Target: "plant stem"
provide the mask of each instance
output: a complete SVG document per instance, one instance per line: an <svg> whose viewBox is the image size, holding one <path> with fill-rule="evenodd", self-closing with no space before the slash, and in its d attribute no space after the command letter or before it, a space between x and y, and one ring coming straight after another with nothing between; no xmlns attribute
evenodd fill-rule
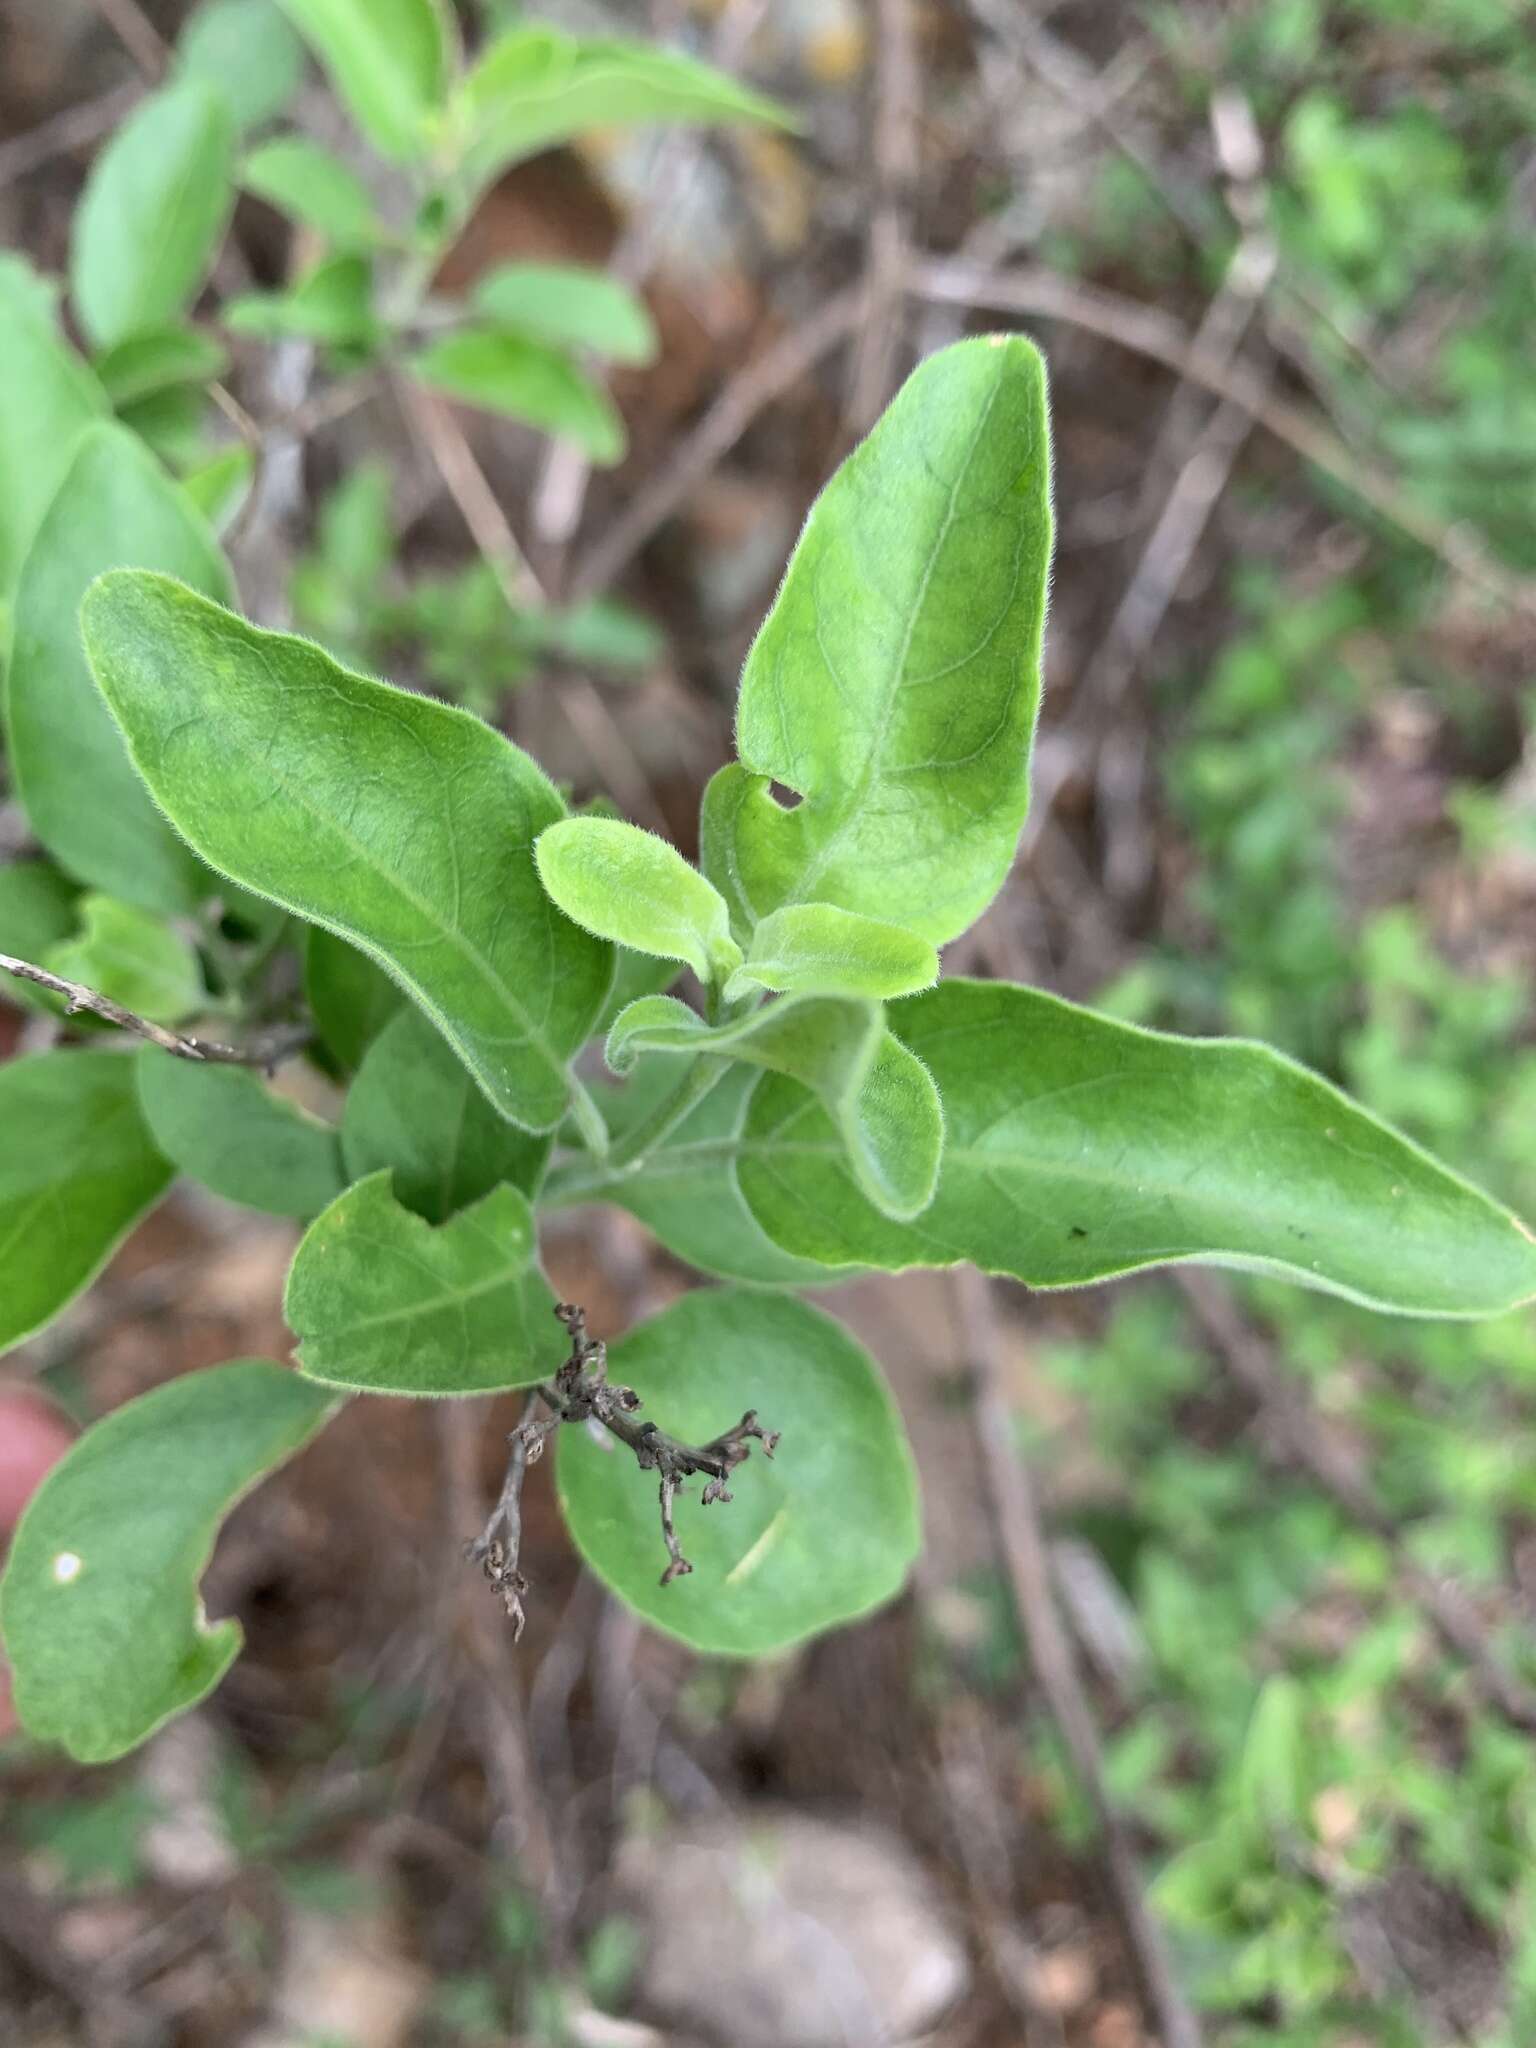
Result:
<svg viewBox="0 0 1536 2048"><path fill-rule="evenodd" d="M589 1197L615 1180L632 1178L643 1169L650 1151L668 1136L723 1078L731 1065L728 1061L701 1055L692 1059L675 1088L608 1152L595 1169L580 1160L552 1173L540 1198L542 1207L567 1207Z"/></svg>

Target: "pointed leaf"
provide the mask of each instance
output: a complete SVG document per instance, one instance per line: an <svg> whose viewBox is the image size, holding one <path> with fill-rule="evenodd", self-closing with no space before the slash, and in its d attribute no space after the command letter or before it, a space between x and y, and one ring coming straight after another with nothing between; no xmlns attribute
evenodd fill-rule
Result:
<svg viewBox="0 0 1536 2048"><path fill-rule="evenodd" d="M791 1296L700 1289L610 1347L610 1377L642 1395L644 1416L672 1436L703 1444L751 1409L783 1437L771 1462L757 1445L729 1479L732 1498L702 1509L694 1487L675 1509L681 1547L695 1569L665 1588L658 1584L666 1559L658 1519L656 1479L620 1447L568 1428L558 1438L557 1485L568 1527L587 1562L616 1594L655 1626L708 1654L765 1655L869 1611L895 1597L918 1550L921 1532L913 1461L898 1413L873 1361L839 1324Z"/></svg>
<svg viewBox="0 0 1536 2048"><path fill-rule="evenodd" d="M528 1326L526 1302L534 1245L533 1217L525 1198L504 1185L436 1229L394 1200L387 1170L355 1184L315 1220L301 1241L288 1277L283 1311L300 1344L299 1364L309 1378L353 1390L416 1396L468 1395L530 1385L547 1371L547 1346L537 1347Z"/></svg>
<svg viewBox="0 0 1536 2048"><path fill-rule="evenodd" d="M195 950L159 916L102 894L85 896L80 906L81 926L77 934L51 949L43 963L54 974L79 983L154 1022L173 1025L195 1014L208 1000Z"/></svg>
<svg viewBox="0 0 1536 2048"><path fill-rule="evenodd" d="M498 734L464 712L353 674L306 641L257 629L164 577L122 573L97 581L81 617L92 668L150 791L194 847L221 874L350 940L396 977L435 1021L502 1114L530 1129L552 1129L581 1094L566 1068L603 1004L611 970L610 950L553 912L533 866L532 841L563 813L559 797L534 762Z"/></svg>
<svg viewBox="0 0 1536 2048"><path fill-rule="evenodd" d="M161 814L130 762L119 730L94 685L80 638L78 611L87 586L101 571L128 563L165 570L217 598L229 595L229 574L217 543L185 496L126 428L103 423L87 431L38 534L19 588L7 701L11 758L19 793L36 835L64 867L91 886L154 911L190 912L205 892L207 878Z"/></svg>
<svg viewBox="0 0 1536 2048"><path fill-rule="evenodd" d="M469 404L520 419L542 430L574 441L598 464L610 465L622 459L626 441L624 426L610 398L562 352L537 341L499 329L463 328L434 342L411 358L406 367L419 381Z"/></svg>
<svg viewBox="0 0 1536 2048"><path fill-rule="evenodd" d="M0 1067L0 1351L38 1331L92 1280L134 1224L157 1201L172 1177L171 1167L157 1152L139 1110L133 1058L106 1051L48 1051Z"/></svg>
<svg viewBox="0 0 1536 2048"><path fill-rule="evenodd" d="M943 1093L948 1126L938 1193L915 1223L893 1224L862 1198L845 1168L839 1136L806 1091L775 1079L761 1085L749 1111L738 1170L743 1193L770 1237L799 1255L896 1269L970 1262L1041 1288L1079 1285L1160 1264L1200 1261L1277 1275L1374 1307L1431 1316L1493 1315L1536 1296L1536 1241L1524 1224L1315 1075L1261 1044L1186 1040L1114 1022L1035 990L957 979L892 1010L892 1026L931 1069Z"/></svg>
<svg viewBox="0 0 1536 2048"><path fill-rule="evenodd" d="M935 949L925 940L899 926L826 905L797 905L769 914L754 930L746 959L726 987L726 999L733 1002L754 988L809 994L853 996L876 1000L895 999L930 986L938 979L939 963Z"/></svg>
<svg viewBox="0 0 1536 2048"><path fill-rule="evenodd" d="M500 264L475 285L473 299L477 311L488 321L560 350L585 350L608 361L640 365L654 361L658 344L654 323L642 298L628 285L606 273L568 265L532 262Z"/></svg>
<svg viewBox="0 0 1536 2048"><path fill-rule="evenodd" d="M625 822L592 817L566 819L544 831L534 849L541 879L557 905L583 928L640 952L688 964L705 984L724 980L739 963L741 954L729 936L727 908L719 893L662 838Z"/></svg>
<svg viewBox="0 0 1536 2048"><path fill-rule="evenodd" d="M753 647L743 677L736 725L739 764L722 769L705 792L703 867L728 898L739 934L786 904L827 903L902 925L939 945L963 932L993 898L1010 866L1026 810L1050 549L1050 464L1044 362L1020 336L965 341L932 357L914 373L866 442L841 466L811 511L779 595ZM803 799L786 809L769 790L775 780Z"/></svg>
<svg viewBox="0 0 1536 2048"><path fill-rule="evenodd" d="M252 1070L221 1064L192 1062L149 1048L139 1056L140 1103L157 1147L176 1167L222 1197L268 1213L307 1219L316 1215L344 1190L346 1182L336 1130L279 1095Z"/></svg>
<svg viewBox="0 0 1536 2048"><path fill-rule="evenodd" d="M533 1198L551 1148L550 1136L535 1137L498 1116L444 1039L421 1013L407 1006L392 1017L368 1049L345 1103L340 1140L349 1178L356 1180L391 1168L397 1201L437 1225L505 1182Z"/></svg>
<svg viewBox="0 0 1536 2048"><path fill-rule="evenodd" d="M0 494L0 605L8 604L32 540L70 465L80 433L94 420L109 415L108 400L98 383L58 332L52 292L19 257L0 253L0 475L6 480ZM0 625L0 650L7 635Z"/></svg>
<svg viewBox="0 0 1536 2048"><path fill-rule="evenodd" d="M914 1217L932 1200L943 1142L943 1122L938 1093L924 1065L886 1031L878 1005L833 998L787 998L733 1022L711 1027L677 998L658 996L639 999L617 1018L607 1042L606 1057L615 1073L628 1073L642 1052L710 1056L744 1061L789 1076L814 1092L839 1132L853 1173L868 1198L887 1216Z"/></svg>
<svg viewBox="0 0 1536 2048"><path fill-rule="evenodd" d="M451 36L447 15L437 0L281 0L286 13L311 46L357 126L388 157L405 162L422 155L429 140L429 118L444 98L451 60Z"/></svg>
<svg viewBox="0 0 1536 2048"><path fill-rule="evenodd" d="M245 157L239 171L241 186L291 217L316 229L338 246L366 246L380 239L381 226L368 190L356 173L336 156L303 136L285 135L270 140Z"/></svg>
<svg viewBox="0 0 1536 2048"><path fill-rule="evenodd" d="M14 1671L15 1702L24 1726L38 1740L56 1741L81 1762L103 1762L121 1755L213 1690L238 1653L243 1635L237 1620L207 1621L198 1587L221 1521L251 1487L308 1442L332 1412L334 1398L269 1360L244 1360L185 1375L123 1406L87 1431L45 1480L21 1519L0 1591L0 1624Z"/></svg>
<svg viewBox="0 0 1536 2048"><path fill-rule="evenodd" d="M96 348L104 349L136 333L173 322L196 296L222 237L233 202L232 165L234 123L224 97L197 78L187 77L150 96L121 125L94 163L74 219L71 252L71 289L82 326Z"/></svg>

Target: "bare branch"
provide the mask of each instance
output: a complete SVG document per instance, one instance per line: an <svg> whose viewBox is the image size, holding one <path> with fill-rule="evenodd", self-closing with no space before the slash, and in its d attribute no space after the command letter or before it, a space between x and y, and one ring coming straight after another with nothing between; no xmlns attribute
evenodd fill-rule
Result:
<svg viewBox="0 0 1536 2048"><path fill-rule="evenodd" d="M65 998L67 1015L88 1012L117 1027L143 1037L171 1055L192 1061L253 1067L270 1073L310 1041L309 1027L297 1026L275 1033L245 1049L176 1032L143 1017L95 991L28 962L0 953L0 969Z"/></svg>

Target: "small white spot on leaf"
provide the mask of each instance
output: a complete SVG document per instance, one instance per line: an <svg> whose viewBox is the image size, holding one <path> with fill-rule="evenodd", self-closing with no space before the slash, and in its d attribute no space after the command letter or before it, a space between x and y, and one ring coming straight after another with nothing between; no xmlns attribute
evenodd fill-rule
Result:
<svg viewBox="0 0 1536 2048"><path fill-rule="evenodd" d="M79 1555L68 1551L62 1551L53 1560L52 1572L55 1582L61 1585L66 1585L75 1581L80 1575L83 1569L83 1561Z"/></svg>

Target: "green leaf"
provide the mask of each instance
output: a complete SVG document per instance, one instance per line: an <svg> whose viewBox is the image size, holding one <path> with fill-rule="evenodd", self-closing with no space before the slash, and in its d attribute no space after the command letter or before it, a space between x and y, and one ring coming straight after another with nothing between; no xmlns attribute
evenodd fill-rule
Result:
<svg viewBox="0 0 1536 2048"><path fill-rule="evenodd" d="M172 1170L157 1153L139 1111L133 1059L116 1051L47 1052L0 1065L0 1240L5 1265L0 1293L0 1351L39 1330L94 1278L112 1252L168 1185Z"/></svg>
<svg viewBox="0 0 1536 2048"><path fill-rule="evenodd" d="M1041 1288L1081 1285L1156 1265L1196 1260L1284 1277L1374 1308L1441 1317L1493 1315L1536 1296L1536 1239L1517 1219L1308 1070L1261 1044L1183 1039L1115 1022L1033 989L956 979L892 1009L891 1025L930 1069L942 1092L948 1124L938 1193L916 1223L893 1225L860 1196L842 1161L839 1135L804 1090L773 1078L760 1086L749 1110L738 1169L743 1194L770 1237L801 1256L894 1269L970 1262Z"/></svg>
<svg viewBox="0 0 1536 2048"><path fill-rule="evenodd" d="M872 1203L888 1216L911 1218L933 1198L944 1139L939 1095L924 1065L885 1030L880 1006L848 999L789 997L727 1024L711 1026L675 997L651 996L633 1003L616 1021L607 1040L606 1059L616 1073L627 1073L641 1053L704 1054L743 1061L792 1078L814 1092L840 1135L857 1182Z"/></svg>
<svg viewBox="0 0 1536 2048"><path fill-rule="evenodd" d="M20 258L0 252L0 477L0 607L9 603L33 537L71 462L80 433L94 420L110 412L106 396L78 356L65 345L57 329L53 294Z"/></svg>
<svg viewBox="0 0 1536 2048"><path fill-rule="evenodd" d="M222 98L237 130L243 133L280 115L297 93L303 74L303 48L274 0L205 0L191 15L178 40L175 69L180 76L197 79Z"/></svg>
<svg viewBox="0 0 1536 2048"><path fill-rule="evenodd" d="M321 926L309 926L305 932L304 982L306 999L323 1045L347 1073L356 1071L369 1044L405 1001L402 990L371 958Z"/></svg>
<svg viewBox="0 0 1536 2048"><path fill-rule="evenodd" d="M644 301L631 287L605 273L564 264L526 262L499 265L478 281L472 297L477 311L488 321L563 351L584 349L605 360L627 364L646 365L655 359L658 343L655 327Z"/></svg>
<svg viewBox="0 0 1536 2048"><path fill-rule="evenodd" d="M224 324L233 332L266 338L297 337L336 347L372 347L384 331L373 309L373 268L370 258L354 253L344 253L324 260L287 291L244 294L230 301L223 310Z"/></svg>
<svg viewBox="0 0 1536 2048"><path fill-rule="evenodd" d="M846 995L876 1000L898 998L930 986L938 979L939 963L935 949L925 940L899 926L826 905L801 904L771 913L755 927L746 959L726 987L726 1000L735 1001L755 988L819 995Z"/></svg>
<svg viewBox="0 0 1536 2048"><path fill-rule="evenodd" d="M474 406L509 415L575 442L596 463L607 465L620 461L627 443L623 423L609 396L557 349L503 330L465 327L434 341L408 361L406 368L421 382Z"/></svg>
<svg viewBox="0 0 1536 2048"><path fill-rule="evenodd" d="M316 1219L301 1242L287 1278L284 1316L300 1342L300 1367L311 1378L348 1389L414 1396L468 1395L530 1385L547 1371L548 1343L537 1347L528 1327L527 1301L534 1242L532 1211L518 1190L504 1184L436 1229L395 1201L390 1189L390 1173L384 1170L354 1185Z"/></svg>
<svg viewBox="0 0 1536 2048"><path fill-rule="evenodd" d="M205 452L210 417L207 395L198 387L178 384L122 404L117 417L171 471L180 472L195 465Z"/></svg>
<svg viewBox="0 0 1536 2048"><path fill-rule="evenodd" d="M223 375L228 363L226 352L212 339L185 327L169 326L134 335L105 351L95 362L95 371L115 408L121 408L182 385L202 385Z"/></svg>
<svg viewBox="0 0 1536 2048"><path fill-rule="evenodd" d="M254 468L251 451L241 443L232 443L185 473L180 480L182 490L189 501L209 523L216 535L227 531L252 484Z"/></svg>
<svg viewBox="0 0 1536 2048"><path fill-rule="evenodd" d="M243 187L289 216L318 230L335 244L366 246L379 240L382 230L370 194L360 178L336 156L303 136L285 135L267 142L245 156L238 175Z"/></svg>
<svg viewBox="0 0 1536 2048"><path fill-rule="evenodd" d="M522 1131L497 1114L443 1038L421 1013L407 1006L388 1022L365 1054L343 1110L340 1140L349 1178L356 1180L391 1168L396 1199L431 1223L438 1224L506 1182L532 1199L542 1177L552 1140Z"/></svg>
<svg viewBox="0 0 1536 2048"><path fill-rule="evenodd" d="M616 948L614 981L602 1013L595 1028L595 1034L605 1039L617 1017L631 1003L643 995L664 993L679 977L681 970L677 962L633 951L621 946Z"/></svg>
<svg viewBox="0 0 1536 2048"><path fill-rule="evenodd" d="M513 164L593 129L656 123L672 125L750 122L786 127L794 124L784 109L696 60L640 42L580 39L547 27L521 27L501 35L482 56L463 84L459 117L471 135L464 166L470 186L477 190Z"/></svg>
<svg viewBox="0 0 1536 2048"><path fill-rule="evenodd" d="M429 139L429 118L443 100L452 61L451 34L447 13L435 0L280 0L287 15L309 43L357 125L385 156L405 162L423 155Z"/></svg>
<svg viewBox="0 0 1536 2048"><path fill-rule="evenodd" d="M224 231L232 205L233 120L223 97L196 78L186 78L150 96L119 128L94 163L73 222L70 283L81 324L96 349L104 349L143 330L164 327L178 318L198 292Z"/></svg>
<svg viewBox="0 0 1536 2048"><path fill-rule="evenodd" d="M838 470L812 510L775 603L744 670L737 717L738 764L721 769L705 793L702 866L727 897L740 936L770 912L797 903L825 903L903 925L939 946L966 930L991 900L1009 869L1026 812L1050 547L1050 463L1044 363L1031 343L1017 336L964 341L929 358L910 378L866 442ZM771 793L775 781L803 799L787 809Z"/></svg>
<svg viewBox="0 0 1536 2048"><path fill-rule="evenodd" d="M175 914L190 911L203 896L205 879L135 773L113 720L95 688L80 640L78 613L85 590L99 572L129 562L170 572L215 597L229 595L229 573L211 533L183 495L125 427L104 424L89 429L39 531L18 591L8 701L11 759L19 793L38 838L67 870L94 887L148 908Z"/></svg>
<svg viewBox="0 0 1536 2048"><path fill-rule="evenodd" d="M569 818L546 829L535 846L535 855L541 880L556 904L582 928L639 952L687 964L707 984L725 981L742 957L729 934L727 906L716 890L666 840L623 821L591 817Z"/></svg>
<svg viewBox="0 0 1536 2048"><path fill-rule="evenodd" d="M562 814L561 800L537 766L509 742L464 712L353 674L307 641L258 630L165 577L122 573L99 580L87 596L81 617L92 668L151 792L198 852L221 874L353 942L400 981L437 1024L502 1114L532 1130L549 1130L584 1099L567 1068L605 1000L611 968L610 950L553 912L533 866L532 841Z"/></svg>
<svg viewBox="0 0 1536 2048"><path fill-rule="evenodd" d="M198 1587L222 1519L254 1485L308 1442L331 1413L333 1399L284 1368L265 1360L243 1360L182 1376L123 1406L87 1431L46 1479L21 1518L0 1592L0 1623L14 1671L15 1702L23 1724L36 1739L60 1743L78 1761L99 1763L121 1755L212 1691L239 1652L243 1631L233 1618L208 1623Z"/></svg>
<svg viewBox="0 0 1536 2048"><path fill-rule="evenodd" d="M540 1208L592 1202L618 1205L642 1222L673 1255L700 1271L753 1285L797 1287L825 1286L847 1279L847 1274L785 1252L766 1235L746 1205L737 1181L736 1164L747 1107L758 1075L743 1065L730 1070L639 1167L612 1171L602 1164L581 1162L547 1184ZM666 1062L644 1063L624 1089L607 1088L598 1095L616 1142L676 1084Z"/></svg>
<svg viewBox="0 0 1536 2048"><path fill-rule="evenodd" d="M52 948L43 963L52 973L81 984L156 1023L177 1024L206 1006L207 994L195 949L157 915L104 894L87 895L80 906L80 932Z"/></svg>
<svg viewBox="0 0 1536 2048"><path fill-rule="evenodd" d="M347 1183L336 1131L275 1092L252 1070L223 1064L194 1062L148 1048L139 1056L139 1093L144 1116L158 1148L176 1167L222 1197L268 1213L310 1219L342 1193Z"/></svg>
<svg viewBox="0 0 1536 2048"><path fill-rule="evenodd" d="M731 1500L702 1509L696 1489L676 1509L679 1540L694 1570L664 1589L658 1583L666 1558L659 1524L656 1480L623 1448L574 1428L559 1432L556 1482L568 1527L585 1560L611 1590L657 1627L708 1654L765 1655L870 1611L898 1593L921 1542L913 1460L894 1404L872 1360L838 1323L790 1296L705 1289L690 1294L610 1347L610 1377L639 1391L645 1417L673 1437L707 1443L751 1407L783 1440L770 1462L758 1446L730 1478Z"/></svg>
<svg viewBox="0 0 1536 2048"><path fill-rule="evenodd" d="M22 860L0 867L0 952L40 965L49 949L75 931L78 921L78 889L46 860ZM62 1008L60 999L39 987L0 972L0 998L28 1008L56 1012Z"/></svg>

